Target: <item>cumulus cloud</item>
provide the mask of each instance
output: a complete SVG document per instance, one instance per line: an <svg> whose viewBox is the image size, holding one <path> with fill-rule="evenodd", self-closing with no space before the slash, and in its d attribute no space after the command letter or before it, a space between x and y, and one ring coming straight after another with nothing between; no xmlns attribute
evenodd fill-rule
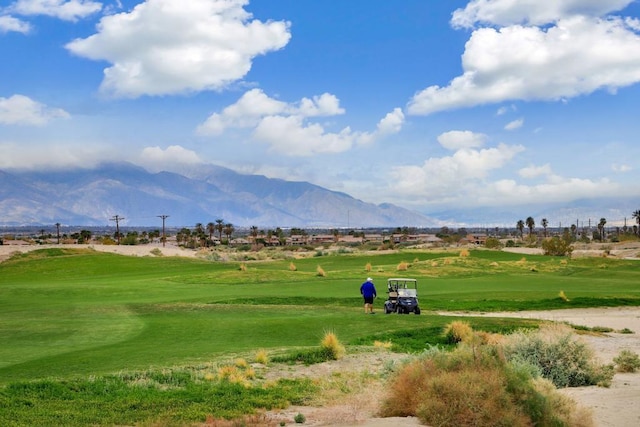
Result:
<svg viewBox="0 0 640 427"><path fill-rule="evenodd" d="M420 166L398 166L391 169L389 181L394 183L393 189L398 195L420 199L436 199L441 201L451 199L459 199L460 189L470 185L474 186L486 179L491 171L502 168L519 153L525 150L523 146L500 144L495 147L482 149L460 148L451 156L429 158Z"/></svg>
<svg viewBox="0 0 640 427"><path fill-rule="evenodd" d="M454 28L473 28L477 23L504 26L516 24L541 25L553 22L565 17L577 15L602 16L608 13L621 10L633 2L635 0L546 0L523 0L516 2L512 0L472 0L465 8L454 11L451 22Z"/></svg>
<svg viewBox="0 0 640 427"><path fill-rule="evenodd" d="M177 166L202 164L203 162L196 152L187 149L178 145L173 145L163 149L158 146L145 147L140 154L137 163L152 171L171 170Z"/></svg>
<svg viewBox="0 0 640 427"><path fill-rule="evenodd" d="M247 92L235 103L209 116L206 121L197 127L196 133L203 136L217 136L230 129L250 129L254 139L267 143L272 151L291 156L306 156L322 153L337 153L346 151L355 145L367 144L382 136L399 132L404 122L404 115L399 107L395 109L380 120L375 132L356 132L347 127L338 132L328 132L322 124L309 120L318 117L330 117L344 114L345 110L340 105L340 101L335 95L327 93L309 98L302 98L299 102L288 103L271 98L260 89L252 89Z"/></svg>
<svg viewBox="0 0 640 427"><path fill-rule="evenodd" d="M437 141L445 148L451 150L456 150L468 148L477 148L483 146L487 140L487 136L485 134L470 132L472 131L449 131L438 136Z"/></svg>
<svg viewBox="0 0 640 427"><path fill-rule="evenodd" d="M13 13L26 16L35 15L44 15L57 18L63 20L74 22L82 18L89 16L102 10L102 3L89 0L17 0L7 8Z"/></svg>
<svg viewBox="0 0 640 427"><path fill-rule="evenodd" d="M487 27L474 30L466 45L462 58L463 74L454 78L447 86L432 85L418 92L408 103L408 113L424 115L439 111L513 100L558 100L591 93L602 88L614 92L618 88L640 82L640 39L636 20L610 16L603 18L577 13L585 5L590 5L583 12L599 13L620 9L631 1L606 2L558 1L561 11L550 12L558 19L548 26L511 25L499 28ZM501 16L507 16L508 12L528 17L525 22L546 20L541 18L533 20L534 12L550 6L556 2L516 2L503 0L491 1L475 1L469 4L480 9L474 14L468 13L472 22L485 21L510 24L524 19L479 18L480 11L494 10L489 6L500 6ZM599 8L600 2L608 5Z"/></svg>
<svg viewBox="0 0 640 427"><path fill-rule="evenodd" d="M629 172L633 170L633 169L630 165L624 164L613 164L611 167L614 172L621 173Z"/></svg>
<svg viewBox="0 0 640 427"><path fill-rule="evenodd" d="M29 33L31 30L31 25L28 23L12 16L8 15L2 15L0 18L0 34L4 33L13 32L17 32L25 34Z"/></svg>
<svg viewBox="0 0 640 427"><path fill-rule="evenodd" d="M280 49L286 45L291 37L288 22L278 21L262 22L253 18L243 7L249 0L191 0L187 2L179 2L172 0L148 0L135 7L132 11L103 17L98 25L96 34L84 39L76 39L65 46L74 54L94 60L109 61L112 65L104 70L104 78L100 88L102 92L111 96L134 98L144 95L157 95L176 94L209 90L221 90L244 77L249 71L256 56Z"/></svg>
<svg viewBox="0 0 640 427"><path fill-rule="evenodd" d="M42 126L54 119L71 117L66 111L56 108L52 108L31 99L23 95L17 94L7 98L0 97L0 124L11 125L21 125Z"/></svg>
<svg viewBox="0 0 640 427"><path fill-rule="evenodd" d="M503 128L506 130L514 130L518 129L522 127L524 123L524 119L522 118L518 119L517 119L510 122Z"/></svg>
<svg viewBox="0 0 640 427"><path fill-rule="evenodd" d="M554 174L549 163L542 166L530 166L523 168L518 171L519 175L524 178L536 178L542 176L551 176Z"/></svg>

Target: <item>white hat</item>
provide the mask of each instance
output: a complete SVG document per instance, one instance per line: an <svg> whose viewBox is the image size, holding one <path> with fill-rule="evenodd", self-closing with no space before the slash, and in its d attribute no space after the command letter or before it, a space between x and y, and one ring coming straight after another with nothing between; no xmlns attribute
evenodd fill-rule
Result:
<svg viewBox="0 0 640 427"><path fill-rule="evenodd" d="M368 279L367 277L367 281L373 281L373 279L369 277Z"/></svg>

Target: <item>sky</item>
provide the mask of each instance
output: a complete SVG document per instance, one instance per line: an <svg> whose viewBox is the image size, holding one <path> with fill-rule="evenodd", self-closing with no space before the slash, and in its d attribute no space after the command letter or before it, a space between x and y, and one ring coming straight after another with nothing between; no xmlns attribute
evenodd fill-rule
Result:
<svg viewBox="0 0 640 427"><path fill-rule="evenodd" d="M443 210L563 204L606 197L640 200L640 2L634 0L474 0L464 1L384 0L0 0L0 170L89 168L105 161L129 161L153 171L176 170L205 162L243 172L294 181L307 181L375 204L389 202L426 214Z"/></svg>

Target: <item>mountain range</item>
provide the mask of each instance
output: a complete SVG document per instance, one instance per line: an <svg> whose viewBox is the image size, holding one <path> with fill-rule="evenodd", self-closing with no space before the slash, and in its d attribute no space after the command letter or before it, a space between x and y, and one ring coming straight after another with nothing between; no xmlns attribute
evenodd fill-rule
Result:
<svg viewBox="0 0 640 427"><path fill-rule="evenodd" d="M159 215L167 215L167 224L176 227L212 222L221 219L236 226L337 228L388 227L408 226L423 227L433 226L435 221L425 215L392 205L367 203L340 192L332 191L307 182L294 182L257 175L241 174L230 169L213 165L200 165L183 172L151 172L139 166L124 162L103 164L95 168L46 171L0 171L0 226L50 225L55 224L97 226L112 225L116 216L123 221L121 225L138 225L151 226L160 223Z"/></svg>

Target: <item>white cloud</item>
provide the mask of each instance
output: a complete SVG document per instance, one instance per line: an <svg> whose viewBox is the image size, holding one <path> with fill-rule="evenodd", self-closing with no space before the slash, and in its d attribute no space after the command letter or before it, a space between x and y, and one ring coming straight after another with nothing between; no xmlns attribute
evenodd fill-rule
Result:
<svg viewBox="0 0 640 427"><path fill-rule="evenodd" d="M613 164L611 167L614 172L621 173L629 172L633 170L633 169L630 165L624 164Z"/></svg>
<svg viewBox="0 0 640 427"><path fill-rule="evenodd" d="M13 32L17 32L25 34L29 33L31 30L30 24L26 22L12 16L8 15L0 16L0 34L4 33Z"/></svg>
<svg viewBox="0 0 640 427"><path fill-rule="evenodd" d="M160 95L186 93L207 90L221 90L245 76L251 68L254 57L282 48L287 44L291 36L288 22L278 21L263 22L251 19L251 15L242 8L249 0L191 0L187 2L179 2L172 0L148 0L136 6L131 12L102 17L97 33L85 39L76 39L65 46L73 53L90 59L109 61L112 65L104 70L104 79L101 85L102 92L113 96L134 98L143 95Z"/></svg>
<svg viewBox="0 0 640 427"><path fill-rule="evenodd" d="M31 99L23 95L17 94L7 98L0 97L0 124L15 125L23 125L42 126L54 119L71 117L66 111L56 108L52 108Z"/></svg>
<svg viewBox="0 0 640 427"><path fill-rule="evenodd" d="M560 20L556 25L546 28L512 26L499 29L483 28L474 31L466 45L462 60L464 72L461 76L455 77L447 87L431 86L417 93L409 103L408 113L425 115L438 111L512 100L555 100L583 95L605 88L611 91L640 81L640 38L633 28L623 18L596 19L583 16L575 16Z"/></svg>
<svg viewBox="0 0 640 427"><path fill-rule="evenodd" d="M398 166L391 169L389 182L393 182L393 192L404 197L425 200L461 200L465 198L460 195L461 189L470 186L475 186L486 178L491 171L502 168L519 153L525 150L523 146L500 144L496 147L477 150L468 148L462 148L458 150L451 156L427 159L422 166ZM468 190L469 195L474 192ZM462 191L466 195L467 191Z"/></svg>
<svg viewBox="0 0 640 427"><path fill-rule="evenodd" d="M510 0L471 0L465 8L454 11L451 22L454 28L471 28L478 23L505 26L516 24L541 25L554 22L565 17L576 15L602 16L608 13L621 10L635 0L522 0L518 1Z"/></svg>
<svg viewBox="0 0 640 427"><path fill-rule="evenodd" d="M404 114L400 108L395 108L392 112L388 113L384 118L380 120L377 126L377 129L380 134L392 134L397 133L401 130L405 120Z"/></svg>
<svg viewBox="0 0 640 427"><path fill-rule="evenodd" d="M486 135L469 131L449 131L438 136L438 142L445 148L451 150L457 150L465 148L475 148L482 147L485 143L487 139Z"/></svg>
<svg viewBox="0 0 640 427"><path fill-rule="evenodd" d="M503 128L506 130L514 130L518 129L522 127L524 123L524 119L522 118L518 119L517 119L510 122Z"/></svg>
<svg viewBox="0 0 640 427"><path fill-rule="evenodd" d="M71 167L78 167L91 168L102 162L113 160L122 160L112 147L100 147L96 145L86 144L49 143L43 144L30 144L0 141L0 169L46 170Z"/></svg>
<svg viewBox="0 0 640 427"><path fill-rule="evenodd" d="M542 166L529 166L521 169L517 172L521 177L530 179L539 177L540 176L551 176L554 174L549 163Z"/></svg>
<svg viewBox="0 0 640 427"><path fill-rule="evenodd" d="M355 145L367 144L382 136L399 132L404 122L404 115L400 108L396 108L379 121L375 132L356 132L347 127L336 133L328 132L322 124L310 122L310 118L341 115L346 112L340 105L340 101L335 95L327 93L311 98L302 98L299 102L287 103L271 98L260 89L252 89L244 94L237 102L224 108L220 113L216 112L209 116L206 121L197 127L196 133L202 136L219 136L229 129L253 129L253 139L267 143L272 151L291 156L306 156L322 153L337 153L347 151Z"/></svg>
<svg viewBox="0 0 640 427"><path fill-rule="evenodd" d="M75 21L98 12L102 10L102 3L89 0L18 0L9 6L8 10L16 14L29 16L32 15L45 15L68 21Z"/></svg>
<svg viewBox="0 0 640 427"><path fill-rule="evenodd" d="M173 170L179 166L190 165L194 165L203 163L198 154L179 145L174 145L163 149L157 146L149 147L145 147L142 151L137 162L140 165L152 171Z"/></svg>

